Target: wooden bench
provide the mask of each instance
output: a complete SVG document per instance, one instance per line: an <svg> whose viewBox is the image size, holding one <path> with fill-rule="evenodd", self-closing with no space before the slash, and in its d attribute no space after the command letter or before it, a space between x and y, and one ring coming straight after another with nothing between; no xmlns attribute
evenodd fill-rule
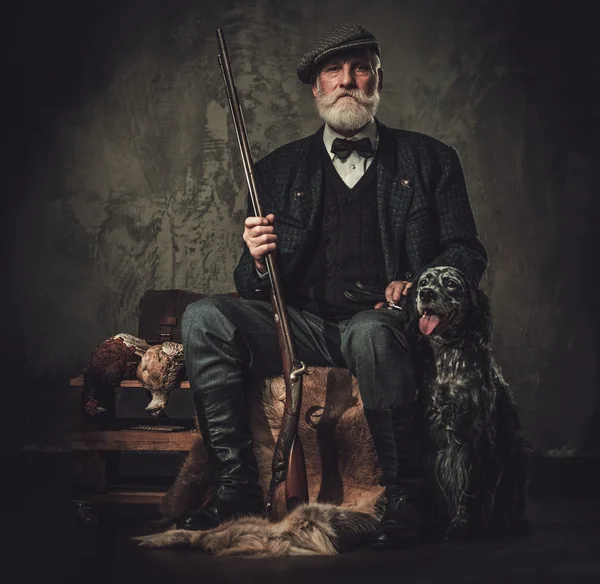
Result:
<svg viewBox="0 0 600 584"><path fill-rule="evenodd" d="M79 502L100 503L158 503L164 494L164 490L113 489L111 484L119 458L120 453L129 451L142 452L188 452L200 434L197 427L193 429L179 431L147 430L124 428L114 428L100 429L93 418L86 417L81 408L83 384L83 375L70 379L72 403L70 446L73 457L73 488L72 499ZM141 382L134 380L125 380L120 384L120 388L142 388ZM189 381L184 381L177 387L189 389Z"/></svg>

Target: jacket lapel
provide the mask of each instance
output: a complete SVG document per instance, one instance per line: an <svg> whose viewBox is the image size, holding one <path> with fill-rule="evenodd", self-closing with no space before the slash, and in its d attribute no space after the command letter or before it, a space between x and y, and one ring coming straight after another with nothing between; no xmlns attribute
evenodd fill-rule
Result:
<svg viewBox="0 0 600 584"><path fill-rule="evenodd" d="M281 228L286 227L286 232L280 231L280 247L281 253L288 253L289 268L292 272L302 256L310 232L320 228L321 215L320 211L323 194L323 171L321 157L323 126L303 143L302 147L291 151L288 160L290 165L287 169L287 178L286 182L289 186L281 201L282 207L279 211L279 221ZM285 176L283 169L277 169L281 176Z"/></svg>
<svg viewBox="0 0 600 584"><path fill-rule="evenodd" d="M307 155L306 174L305 180L311 194L312 209L308 226L308 230L313 230L320 224L321 216L320 210L323 193L323 166L321 156L321 150L323 143L324 124L310 139L310 141Z"/></svg>
<svg viewBox="0 0 600 584"><path fill-rule="evenodd" d="M398 271L406 221L412 198L412 177L405 177L401 174L403 169L397 167L396 141L393 134L387 127L377 120L379 139L377 162L377 208L387 277L389 282L398 278Z"/></svg>

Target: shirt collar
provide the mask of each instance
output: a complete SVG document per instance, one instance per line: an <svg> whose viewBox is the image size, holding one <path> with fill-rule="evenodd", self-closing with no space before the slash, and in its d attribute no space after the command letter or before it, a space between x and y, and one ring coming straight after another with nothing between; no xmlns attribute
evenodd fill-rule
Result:
<svg viewBox="0 0 600 584"><path fill-rule="evenodd" d="M327 151L331 158L333 159L334 155L331 151L332 144L335 138L339 138L353 140L358 140L366 137L370 139L375 152L377 150L379 138L378 134L377 125L374 118L356 134L349 138L344 137L336 132L326 123L325 126L323 136L323 141Z"/></svg>

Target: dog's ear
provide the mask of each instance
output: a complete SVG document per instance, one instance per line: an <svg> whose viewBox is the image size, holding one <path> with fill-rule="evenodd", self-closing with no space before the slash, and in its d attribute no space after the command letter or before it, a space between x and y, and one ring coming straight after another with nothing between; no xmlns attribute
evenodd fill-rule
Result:
<svg viewBox="0 0 600 584"><path fill-rule="evenodd" d="M408 289L406 296L403 296L401 301L404 329L407 335L412 333L416 328L418 323L419 317L416 304L417 302L417 296L416 294L418 279L414 279L412 285Z"/></svg>
<svg viewBox="0 0 600 584"><path fill-rule="evenodd" d="M469 310L467 315L466 324L467 331L472 335L479 338L479 340L485 344L489 344L491 340L491 313L489 300L487 294L474 282L467 280L467 285L470 301Z"/></svg>

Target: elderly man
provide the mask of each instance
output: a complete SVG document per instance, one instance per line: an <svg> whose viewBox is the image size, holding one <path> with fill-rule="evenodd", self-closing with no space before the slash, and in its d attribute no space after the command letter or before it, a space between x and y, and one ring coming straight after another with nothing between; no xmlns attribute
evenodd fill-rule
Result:
<svg viewBox="0 0 600 584"><path fill-rule="evenodd" d="M341 25L320 39L301 61L297 70L300 81L311 86L318 113L325 123L314 135L281 147L257 163L256 172L265 218L247 217L243 237L246 246L235 272L236 287L242 298L209 297L189 306L183 320L185 359L203 436L220 487L202 509L179 523L183 529L206 529L239 514L262 513L263 503L243 396L244 379L280 375L281 364L271 309L264 256L277 250L298 358L309 365L347 367L357 377L366 416L382 471L388 503L376 540L381 547L402 547L418 543L423 533L422 466L422 420L409 348L398 321L399 312L354 302L344 294L359 281L369 288L383 292L388 302L397 302L407 290L414 275L431 265L452 265L477 282L486 268L487 255L478 237L457 152L434 138L412 132L388 128L374 118L383 84L379 43L371 32L359 25Z"/></svg>

